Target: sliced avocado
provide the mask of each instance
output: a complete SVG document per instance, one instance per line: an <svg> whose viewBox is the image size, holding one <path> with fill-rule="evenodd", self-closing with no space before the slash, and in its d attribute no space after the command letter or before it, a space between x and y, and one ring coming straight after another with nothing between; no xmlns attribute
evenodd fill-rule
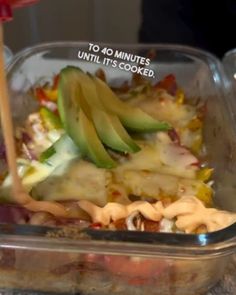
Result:
<svg viewBox="0 0 236 295"><path fill-rule="evenodd" d="M140 150L139 146L135 142L129 135L121 123L117 116L106 111L104 107L97 94L96 86L93 80L87 75L80 70L73 68L74 71L77 72L77 76L80 87L81 87L82 97L80 97L80 104L88 117L92 120L95 126L97 132L102 142L112 149L124 152L128 152L132 153Z"/></svg>
<svg viewBox="0 0 236 295"><path fill-rule="evenodd" d="M86 147L83 141L81 141L81 137L79 133L79 114L80 106L77 97L81 96L81 90L78 86L77 80L76 79L76 75L74 75L73 67L66 67L61 71L60 76L58 92L58 108L60 116L64 126L64 128L67 133L72 139L79 148L82 156L86 156Z"/></svg>
<svg viewBox="0 0 236 295"><path fill-rule="evenodd" d="M103 110L96 108L92 108L91 110L93 121L95 125L97 132L103 143L115 150L132 153L140 150L140 147L131 138L127 132L124 128L119 119L116 115L109 114Z"/></svg>
<svg viewBox="0 0 236 295"><path fill-rule="evenodd" d="M110 156L102 144L98 136L95 128L93 123L87 116L82 108L85 104L81 102L82 95L81 88L78 82L78 70L74 70L77 68L71 67L67 67L61 71L60 75L59 88L59 112L64 125L66 131L75 143L79 148L82 155L87 156L92 160L93 160L98 167L111 168L115 167L117 165Z"/></svg>
<svg viewBox="0 0 236 295"><path fill-rule="evenodd" d="M80 109L79 114L79 133L82 141L87 151L87 155L88 155L90 159L94 161L98 167L105 168L113 168L117 165L116 164L107 152L103 145L102 144L97 134L96 130L92 121L90 121L83 111L84 110Z"/></svg>
<svg viewBox="0 0 236 295"><path fill-rule="evenodd" d="M140 109L136 107L132 107L125 103L121 101L109 87L108 85L98 78L94 76L94 80L99 98L103 104L106 109L110 112L118 116L124 126L131 130L138 132L166 131L170 129L170 125L165 122L160 122L149 115Z"/></svg>

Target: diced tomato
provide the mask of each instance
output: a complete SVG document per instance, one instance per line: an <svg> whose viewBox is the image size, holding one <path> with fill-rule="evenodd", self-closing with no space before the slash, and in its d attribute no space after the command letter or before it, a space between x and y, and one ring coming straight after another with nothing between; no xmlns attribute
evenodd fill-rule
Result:
<svg viewBox="0 0 236 295"><path fill-rule="evenodd" d="M106 255L88 254L83 255L83 260L89 263L93 263L101 267L106 269L110 274L114 275L114 277L118 277L125 281L129 284L133 286L139 286L150 283L155 284L159 278L170 265L163 259L151 258L131 257L119 255L120 256L112 255Z"/></svg>
<svg viewBox="0 0 236 295"><path fill-rule="evenodd" d="M159 89L165 89L169 94L174 95L176 94L177 90L177 85L175 76L173 74L169 74L171 75L166 76L162 81L158 82L154 85L154 88Z"/></svg>
<svg viewBox="0 0 236 295"><path fill-rule="evenodd" d="M93 229L101 229L102 226L101 223L92 223L89 227Z"/></svg>
<svg viewBox="0 0 236 295"><path fill-rule="evenodd" d="M157 259L153 258L148 258L132 257L132 258L124 256L113 256L109 255L104 257L105 264L107 269L112 273L123 278L125 280L132 285L142 285L147 283L148 281L157 279L157 278L167 267L167 263L162 260Z"/></svg>
<svg viewBox="0 0 236 295"><path fill-rule="evenodd" d="M36 98L40 101L39 102L43 101L48 100L48 99L45 93L43 88L41 87L37 87L39 88L35 88L35 94Z"/></svg>
<svg viewBox="0 0 236 295"><path fill-rule="evenodd" d="M55 101L57 100L58 92L59 74L54 77L53 84L51 87L45 86L35 88L35 92L34 92L36 97L40 102L43 101Z"/></svg>
<svg viewBox="0 0 236 295"><path fill-rule="evenodd" d="M59 73L58 75L55 75L54 78L53 83L52 90L56 90L58 87L60 77Z"/></svg>

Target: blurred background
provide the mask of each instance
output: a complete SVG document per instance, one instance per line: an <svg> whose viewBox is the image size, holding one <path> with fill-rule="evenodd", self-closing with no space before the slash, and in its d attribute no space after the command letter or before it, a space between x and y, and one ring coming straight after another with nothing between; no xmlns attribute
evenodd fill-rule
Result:
<svg viewBox="0 0 236 295"><path fill-rule="evenodd" d="M6 44L15 52L25 47L33 45L41 42L65 40L108 42L113 43L134 43L138 42L147 43L173 43L184 44L199 47L208 50L221 58L226 51L236 47L236 39L234 36L234 30L236 27L236 0L230 0L209 1L205 0L131 0L127 1L113 0L42 0L36 5L14 11L14 21L5 24L5 36Z"/></svg>
<svg viewBox="0 0 236 295"><path fill-rule="evenodd" d="M95 41L121 43L133 43L138 42L138 32L141 19L141 15L140 0L131 0L127 1L113 0L42 0L36 5L20 9L14 11L14 21L5 24L5 43L15 52L27 46L42 42L57 40Z"/></svg>

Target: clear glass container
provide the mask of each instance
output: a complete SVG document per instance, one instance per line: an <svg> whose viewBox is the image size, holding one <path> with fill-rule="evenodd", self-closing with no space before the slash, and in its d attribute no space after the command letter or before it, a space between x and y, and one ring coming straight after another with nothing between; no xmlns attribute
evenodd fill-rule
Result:
<svg viewBox="0 0 236 295"><path fill-rule="evenodd" d="M227 89L229 96L230 94L233 96L232 99L235 99L236 95L236 49L232 49L225 54L222 61L224 67L225 73L225 79L226 91ZM235 115L236 117L235 108L234 110Z"/></svg>
<svg viewBox="0 0 236 295"><path fill-rule="evenodd" d="M6 66L12 61L13 55L13 54L9 47L5 46L4 47L4 57Z"/></svg>
<svg viewBox="0 0 236 295"><path fill-rule="evenodd" d="M121 232L85 230L85 235L75 235L65 234L60 238L46 235L48 228L33 226L0 224L0 288L60 293L99 294L129 294L194 295L203 294L220 279L229 260L236 249L236 224L217 232L207 234L191 235L161 233ZM209 163L215 170L214 178L215 184L215 204L220 208L236 212L236 188L235 184L236 164L236 135L231 96L226 96L224 76L219 61L211 55L203 51L183 46L161 45L106 45L114 48L144 56L151 50L154 57L150 66L155 72L155 79L161 79L167 74L173 73L176 77L179 85L184 89L188 100L204 100L208 110L205 122L204 135ZM75 42L59 42L39 45L25 50L18 54L8 68L8 78L15 123L19 124L34 107L28 90L40 79L49 80L66 65L76 65L87 71L93 72L102 65L77 59L78 50L88 51L88 44ZM115 68L103 66L111 83L117 83L129 79L132 74Z"/></svg>
<svg viewBox="0 0 236 295"><path fill-rule="evenodd" d="M231 51L226 52L223 58L223 63L225 70L226 73L229 78L235 81L236 81L236 49L229 50Z"/></svg>

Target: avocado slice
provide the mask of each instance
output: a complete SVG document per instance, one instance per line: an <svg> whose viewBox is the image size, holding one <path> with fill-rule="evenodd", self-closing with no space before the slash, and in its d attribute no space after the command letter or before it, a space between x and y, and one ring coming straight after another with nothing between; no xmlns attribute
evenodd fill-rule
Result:
<svg viewBox="0 0 236 295"><path fill-rule="evenodd" d="M81 137L81 141L85 142L85 146L87 153L86 153L89 158L94 161L98 167L105 168L113 168L117 165L116 164L107 152L100 140L97 134L96 130L92 121L88 119L88 118L85 114L82 109L80 109L79 114L80 121L79 128L79 133Z"/></svg>
<svg viewBox="0 0 236 295"><path fill-rule="evenodd" d="M80 90L75 82L72 76L74 72L70 73L67 68L61 72L58 93L58 108L61 119L65 130L75 143L80 149L81 154L84 156L86 155L86 145L82 140L81 142L81 137L78 131L79 121L79 114L80 106L77 97L81 95Z"/></svg>
<svg viewBox="0 0 236 295"><path fill-rule="evenodd" d="M97 94L96 86L93 80L86 74L77 68L73 67L71 69L77 77L81 90L82 96L78 97L81 106L85 113L88 118L92 120L94 124L99 137L104 144L113 149L119 151L127 153L127 152L132 153L136 152L140 150L139 146L134 141L127 132L116 115L112 114L105 110L105 109Z"/></svg>
<svg viewBox="0 0 236 295"><path fill-rule="evenodd" d="M124 126L131 130L138 132L168 131L171 128L169 124L165 122L160 122L149 115L140 109L136 107L131 107L126 103L121 101L109 87L108 85L98 78L94 77L93 79L95 83L98 95L99 98L106 109L113 114L117 115L121 121Z"/></svg>
<svg viewBox="0 0 236 295"><path fill-rule="evenodd" d="M95 125L98 134L104 144L113 149L119 151L127 153L132 153L137 152L141 149L130 136L124 128L119 119L116 115L109 114L105 111L100 109L92 108L91 110L93 121Z"/></svg>
<svg viewBox="0 0 236 295"><path fill-rule="evenodd" d="M81 90L80 94L77 98L80 106L88 118L93 121L94 124L99 137L104 144L115 150L132 153L140 150L139 146L135 142L129 135L121 123L116 115L110 114L105 109L103 105L99 99L97 95L96 87L93 81L89 76L84 73L79 69L74 67L70 67L70 71L73 72L73 76Z"/></svg>
<svg viewBox="0 0 236 295"><path fill-rule="evenodd" d="M82 156L86 156L90 158L99 167L108 168L112 168L116 166L115 162L110 156L104 147L98 136L95 128L93 123L86 115L81 107L85 107L85 104L81 105L81 99L82 95L80 86L78 83L78 79L77 72L74 67L67 67L61 71L60 76L58 98L59 102L58 107L62 122L63 122L65 130L79 148Z"/></svg>

